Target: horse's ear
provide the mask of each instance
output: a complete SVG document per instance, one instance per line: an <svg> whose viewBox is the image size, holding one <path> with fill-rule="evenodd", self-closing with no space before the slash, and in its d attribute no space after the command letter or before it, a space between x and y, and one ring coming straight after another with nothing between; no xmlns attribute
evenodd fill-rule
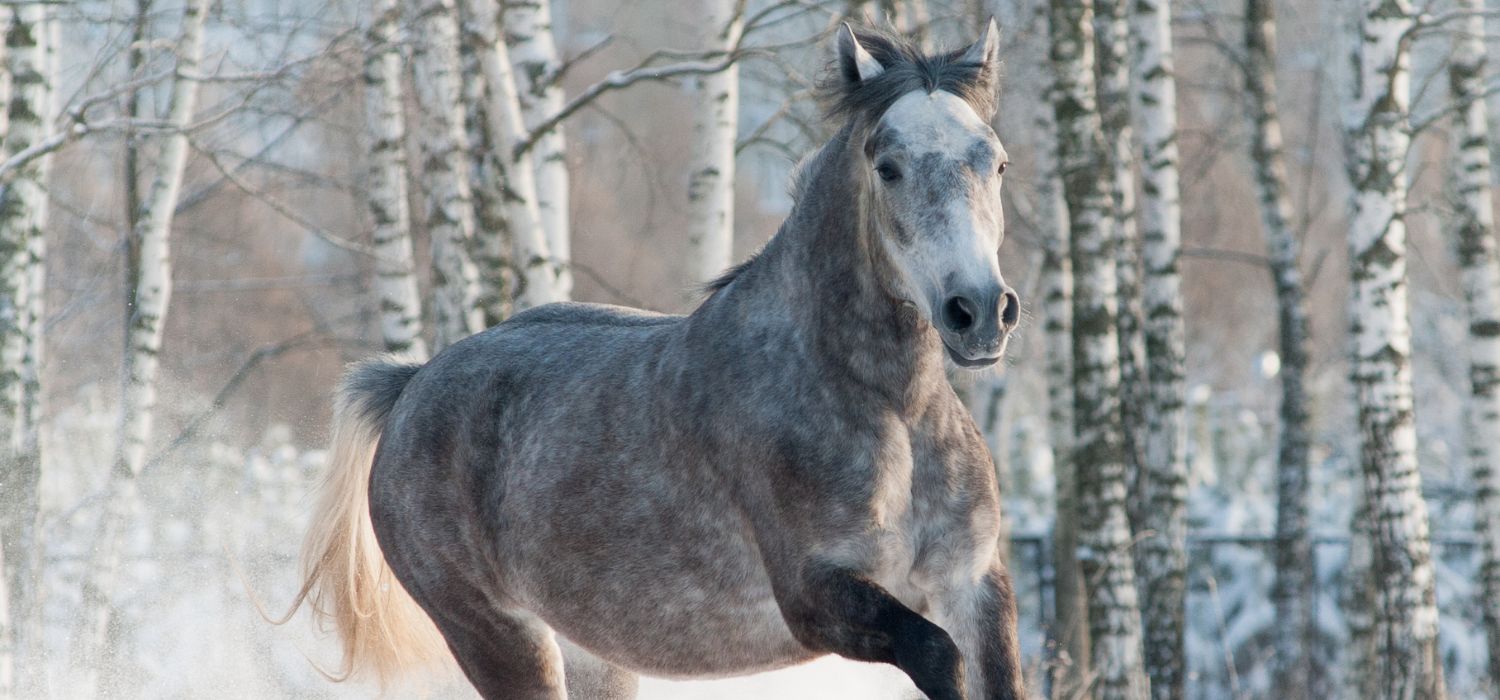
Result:
<svg viewBox="0 0 1500 700"><path fill-rule="evenodd" d="M838 31L837 51L839 70L846 84L852 86L874 78L884 72L884 68L859 42L850 25L846 21Z"/></svg>
<svg viewBox="0 0 1500 700"><path fill-rule="evenodd" d="M990 102L999 98L999 94L995 94L999 86L999 75L1001 75L1001 29L992 16L988 24L984 25L984 34L964 51L959 63L977 64L981 68L977 81L987 92Z"/></svg>
<svg viewBox="0 0 1500 700"><path fill-rule="evenodd" d="M979 65L981 72L981 80L987 83L993 84L999 68L999 28L993 16L988 22L982 35L977 41L966 49L959 62Z"/></svg>

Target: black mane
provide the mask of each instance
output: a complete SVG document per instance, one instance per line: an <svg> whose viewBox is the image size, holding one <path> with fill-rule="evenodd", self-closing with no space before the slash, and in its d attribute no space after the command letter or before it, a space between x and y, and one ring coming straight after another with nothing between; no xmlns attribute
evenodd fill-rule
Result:
<svg viewBox="0 0 1500 700"><path fill-rule="evenodd" d="M852 62L841 61L836 57L829 63L817 88L817 96L829 121L844 121L857 118L877 119L898 99L909 92L923 90L929 93L941 90L963 99L982 117L988 120L993 115L998 86L992 76L995 71L983 71L981 63L962 61L966 48L928 55L907 38L886 30L861 27L852 29L858 42L885 69L881 74L867 81L860 81L857 68Z"/></svg>

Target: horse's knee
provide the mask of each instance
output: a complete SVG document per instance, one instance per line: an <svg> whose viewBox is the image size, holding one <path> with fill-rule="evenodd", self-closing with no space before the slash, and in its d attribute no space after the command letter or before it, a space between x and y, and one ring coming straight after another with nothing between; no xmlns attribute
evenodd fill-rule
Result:
<svg viewBox="0 0 1500 700"><path fill-rule="evenodd" d="M946 631L906 606L877 584L850 570L825 566L801 580L797 589L780 600L783 616L794 637L805 646L815 651L835 653L855 660L893 664L905 672L928 697L934 700L963 700L963 662L959 647Z"/></svg>

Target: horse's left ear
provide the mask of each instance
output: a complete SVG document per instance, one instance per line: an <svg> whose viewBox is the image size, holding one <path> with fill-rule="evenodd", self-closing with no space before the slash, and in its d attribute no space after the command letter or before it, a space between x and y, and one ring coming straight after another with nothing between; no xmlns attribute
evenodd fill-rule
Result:
<svg viewBox="0 0 1500 700"><path fill-rule="evenodd" d="M979 64L981 72L981 80L990 84L994 84L999 70L999 28L993 16L988 22L981 37L964 51L960 61L964 63Z"/></svg>

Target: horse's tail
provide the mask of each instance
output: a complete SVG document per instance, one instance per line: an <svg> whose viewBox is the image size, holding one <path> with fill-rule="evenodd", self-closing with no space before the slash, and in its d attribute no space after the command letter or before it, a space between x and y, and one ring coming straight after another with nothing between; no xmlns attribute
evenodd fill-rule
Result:
<svg viewBox="0 0 1500 700"><path fill-rule="evenodd" d="M335 402L328 470L320 489L316 511L302 551L303 583L292 610L307 602L321 628L333 627L344 645L341 668L324 674L338 682L367 670L373 670L383 685L412 668L450 657L448 651L433 623L394 577L376 541L370 518L368 489L375 449L394 405L420 366L379 357L350 365L340 384Z"/></svg>

